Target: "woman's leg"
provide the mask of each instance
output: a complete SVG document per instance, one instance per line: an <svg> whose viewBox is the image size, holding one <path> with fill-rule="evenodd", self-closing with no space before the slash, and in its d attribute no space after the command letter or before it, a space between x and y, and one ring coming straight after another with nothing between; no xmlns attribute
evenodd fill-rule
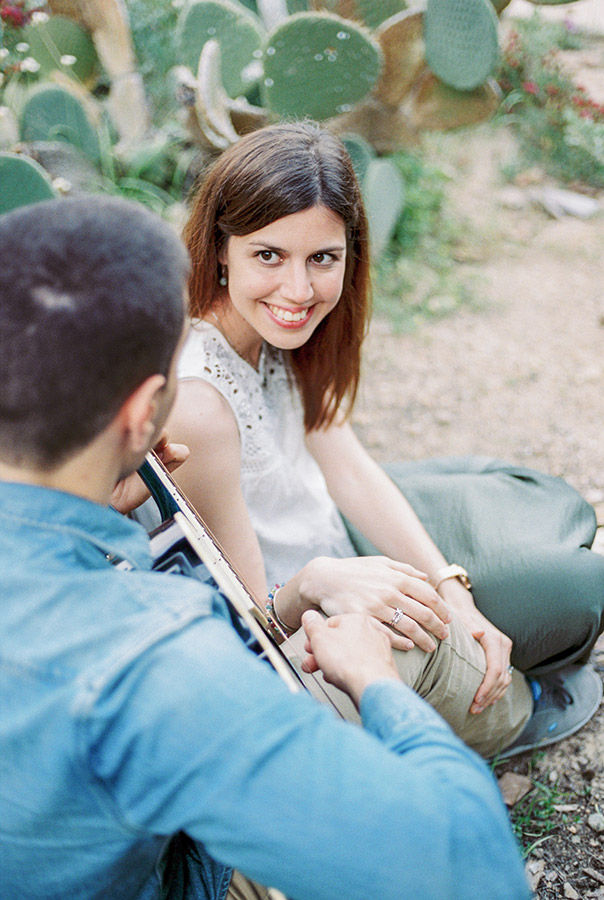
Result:
<svg viewBox="0 0 604 900"><path fill-rule="evenodd" d="M522 671L537 674L551 672L573 662L584 662L604 625L604 557L589 550L595 534L596 524L593 509L564 480L484 457L460 457L385 466L387 472L403 492L439 548L450 562L460 563L470 573L476 605L490 621L514 641L512 663ZM347 522L358 555L370 555L378 551Z"/></svg>
<svg viewBox="0 0 604 900"><path fill-rule="evenodd" d="M533 707L532 694L524 675L514 670L512 681L503 698L479 715L470 714L469 709L477 690L483 679L486 666L484 653L481 647L458 621L449 623L449 638L438 642L436 650L429 654L416 647L410 651L392 651L401 679L434 707L464 742L487 758L494 756L514 741L530 717ZM314 683L305 678L306 685L318 699L324 699L323 692L346 720L359 722L359 716L349 698L340 691L322 680L320 674ZM301 629L291 640L299 657L303 656L304 635ZM281 647L291 656L286 643ZM316 687L317 680L321 688Z"/></svg>

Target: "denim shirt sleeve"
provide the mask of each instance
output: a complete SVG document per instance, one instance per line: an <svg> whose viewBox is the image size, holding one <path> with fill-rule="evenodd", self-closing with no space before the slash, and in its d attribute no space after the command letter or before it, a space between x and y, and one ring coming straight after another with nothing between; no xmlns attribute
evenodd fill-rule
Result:
<svg viewBox="0 0 604 900"><path fill-rule="evenodd" d="M363 694L361 711L366 730L335 719L331 711L306 695L292 695L266 664L254 657L225 622L209 616L146 652L105 691L81 725L85 752L103 802L121 828L144 834L170 834L184 829L217 860L298 900L353 900L419 898L430 900L527 900L528 894L519 857L497 789L485 765L457 739L437 715L406 687L392 680L374 684Z"/></svg>

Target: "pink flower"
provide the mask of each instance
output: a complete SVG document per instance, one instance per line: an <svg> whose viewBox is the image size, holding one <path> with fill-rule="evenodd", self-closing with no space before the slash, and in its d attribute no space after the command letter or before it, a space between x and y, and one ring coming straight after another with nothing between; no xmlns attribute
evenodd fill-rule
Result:
<svg viewBox="0 0 604 900"><path fill-rule="evenodd" d="M525 92L533 95L537 95L539 91L538 85L534 82L530 81L522 82L522 86Z"/></svg>

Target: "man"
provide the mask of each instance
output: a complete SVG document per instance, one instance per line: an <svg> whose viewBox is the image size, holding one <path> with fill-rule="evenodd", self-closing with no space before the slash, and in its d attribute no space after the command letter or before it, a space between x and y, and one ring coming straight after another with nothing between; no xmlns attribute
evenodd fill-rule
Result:
<svg viewBox="0 0 604 900"><path fill-rule="evenodd" d="M309 670L319 666L328 680L346 691L359 708L365 730L334 719L329 710L304 694L293 695L270 669L247 649L232 626L221 594L193 579L153 572L145 530L107 506L117 482L135 470L160 433L174 394L174 363L184 326L184 289L188 264L181 243L160 221L141 208L116 199L89 198L32 205L0 217L0 551L0 895L3 900L132 900L266 896L244 876L301 900L421 898L425 900L525 900L528 895L519 858L495 784L484 764L453 735L448 726L398 679L386 637L361 616L324 620L316 613L305 613Z"/></svg>

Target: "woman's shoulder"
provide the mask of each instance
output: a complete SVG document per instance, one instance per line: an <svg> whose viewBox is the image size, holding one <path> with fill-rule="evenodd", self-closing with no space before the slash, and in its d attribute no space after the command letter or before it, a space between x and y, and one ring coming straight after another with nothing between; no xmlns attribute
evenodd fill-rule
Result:
<svg viewBox="0 0 604 900"><path fill-rule="evenodd" d="M176 434L185 443L193 441L197 445L202 444L206 450L212 445L222 445L239 444L239 434L237 422L232 408L226 398L210 383L198 378L180 382L175 403L168 422L168 428L171 438L176 439Z"/></svg>

